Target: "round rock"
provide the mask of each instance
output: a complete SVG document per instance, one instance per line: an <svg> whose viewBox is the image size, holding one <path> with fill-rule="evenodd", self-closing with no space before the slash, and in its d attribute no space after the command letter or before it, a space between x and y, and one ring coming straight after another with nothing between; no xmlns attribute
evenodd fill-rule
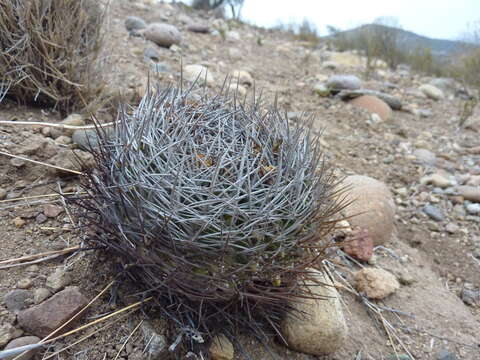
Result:
<svg viewBox="0 0 480 360"><path fill-rule="evenodd" d="M419 89L425 96L436 101L440 100L444 98L444 94L442 90L432 85L428 84L425 84L421 86L420 85Z"/></svg>
<svg viewBox="0 0 480 360"><path fill-rule="evenodd" d="M175 44L178 45L181 41L181 34L179 30L174 26L169 24L161 23L152 23L145 28L143 34L145 39L149 40L153 42L159 46L168 48Z"/></svg>
<svg viewBox="0 0 480 360"><path fill-rule="evenodd" d="M335 91L348 90L355 90L361 88L361 80L357 76L351 75L334 75L327 80L326 85L330 89Z"/></svg>
<svg viewBox="0 0 480 360"><path fill-rule="evenodd" d="M369 299L383 299L396 291L400 287L399 283L394 275L383 269L371 268L365 268L359 271L354 274L355 282L355 286L358 291L365 294Z"/></svg>
<svg viewBox="0 0 480 360"><path fill-rule="evenodd" d="M382 245L389 241L393 232L394 226L395 204L391 193L385 184L375 179L366 176L354 175L346 178L340 187L346 187L346 199L353 202L345 209L345 215L351 219L348 220L352 227L353 227L367 230L375 246Z"/></svg>
<svg viewBox="0 0 480 360"><path fill-rule="evenodd" d="M364 109L368 111L373 114L373 113L378 114L383 121L387 120L391 117L392 111L388 104L383 101L375 96L368 95L364 95L353 99L349 102L353 105Z"/></svg>

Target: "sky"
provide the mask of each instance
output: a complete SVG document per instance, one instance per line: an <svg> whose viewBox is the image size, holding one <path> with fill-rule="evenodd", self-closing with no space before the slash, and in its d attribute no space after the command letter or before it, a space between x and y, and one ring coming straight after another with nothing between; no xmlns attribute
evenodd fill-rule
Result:
<svg viewBox="0 0 480 360"><path fill-rule="evenodd" d="M244 4L241 17L250 22L260 26L270 27L276 25L280 21L287 23L292 21L299 22L306 18L316 24L321 35L327 35L325 25L332 25L343 30L351 28L367 23L373 22L376 18L386 16L396 18L401 28L432 38L458 40L474 21L480 20L480 0L244 0Z"/></svg>

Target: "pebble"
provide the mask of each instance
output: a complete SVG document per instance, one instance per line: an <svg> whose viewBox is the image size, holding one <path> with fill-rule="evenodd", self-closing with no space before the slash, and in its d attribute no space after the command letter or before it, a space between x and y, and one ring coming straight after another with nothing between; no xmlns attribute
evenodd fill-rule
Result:
<svg viewBox="0 0 480 360"><path fill-rule="evenodd" d="M142 19L138 17L134 16L128 16L125 20L125 26L128 32L129 31L139 30L143 29L147 27L147 23Z"/></svg>
<svg viewBox="0 0 480 360"><path fill-rule="evenodd" d="M355 90L361 88L361 80L357 76L351 75L334 75L329 78L326 83L326 86L330 89L334 91L347 90Z"/></svg>
<svg viewBox="0 0 480 360"><path fill-rule="evenodd" d="M7 309L12 313L16 313L21 310L25 309L28 305L32 298L32 292L27 290L16 289L9 292L4 296L4 302Z"/></svg>
<svg viewBox="0 0 480 360"><path fill-rule="evenodd" d="M426 165L433 166L436 164L437 159L435 154L430 151L426 149L416 149L413 153L413 154L417 160L419 162Z"/></svg>
<svg viewBox="0 0 480 360"><path fill-rule="evenodd" d="M181 43L181 34L179 30L174 26L169 24L163 23L150 23L143 31L145 39L149 40L155 43L159 46L169 48L173 45Z"/></svg>
<svg viewBox="0 0 480 360"><path fill-rule="evenodd" d="M445 217L442 211L442 210L435 206L430 204L424 205L423 212L427 215L432 219L436 221L443 221Z"/></svg>
<svg viewBox="0 0 480 360"><path fill-rule="evenodd" d="M0 189L0 200L4 200L5 199L7 195L7 191L5 189L1 188Z"/></svg>
<svg viewBox="0 0 480 360"><path fill-rule="evenodd" d="M38 288L33 291L34 303L37 304L41 303L49 297L50 297L51 293L47 288Z"/></svg>
<svg viewBox="0 0 480 360"><path fill-rule="evenodd" d="M7 346L6 346L4 350L14 349L15 348L23 346L30 345L38 343L41 339L35 336L23 336L25 337L20 337L9 342ZM5 360L28 360L32 359L35 355L41 348L37 348L29 351L19 357L15 356L13 356L5 358Z"/></svg>
<svg viewBox="0 0 480 360"><path fill-rule="evenodd" d="M141 326L142 331L145 338L149 339L149 344L145 351L149 358L154 359L160 358L160 357L167 349L167 341L164 335L158 334L150 323L144 322Z"/></svg>
<svg viewBox="0 0 480 360"><path fill-rule="evenodd" d="M16 329L10 324L8 323L3 323L0 327L0 348L4 347L13 337Z"/></svg>
<svg viewBox="0 0 480 360"><path fill-rule="evenodd" d="M379 268L365 268L354 273L355 282L355 286L359 292L365 293L368 298L375 299L382 299L392 294L399 289L400 285L395 276L387 271Z"/></svg>
<svg viewBox="0 0 480 360"><path fill-rule="evenodd" d="M473 215L480 214L480 203L469 203L468 205L467 203L465 207L468 214Z"/></svg>
<svg viewBox="0 0 480 360"><path fill-rule="evenodd" d="M436 360L457 360L457 358L455 354L445 349L441 349L436 355Z"/></svg>
<svg viewBox="0 0 480 360"><path fill-rule="evenodd" d="M463 288L461 292L461 298L465 304L470 306L474 306L478 304L480 305L480 289L475 290L464 288Z"/></svg>
<svg viewBox="0 0 480 360"><path fill-rule="evenodd" d="M26 221L19 217L15 217L17 218L14 218L13 223L17 228L22 228L26 223Z"/></svg>
<svg viewBox="0 0 480 360"><path fill-rule="evenodd" d="M17 282L17 287L20 289L27 289L31 287L33 283L33 281L29 278L25 278L20 280Z"/></svg>
<svg viewBox="0 0 480 360"><path fill-rule="evenodd" d="M442 174L437 173L424 177L420 179L420 183L423 184L427 185L431 184L435 186L443 189L453 185L452 184L451 181L445 176L442 175Z"/></svg>
<svg viewBox="0 0 480 360"><path fill-rule="evenodd" d="M46 286L54 290L55 291L57 291L67 286L71 283L71 277L69 273L65 271L62 267L58 267L54 272L47 277L46 282Z"/></svg>
<svg viewBox="0 0 480 360"><path fill-rule="evenodd" d="M10 160L10 164L15 167L18 168L23 167L26 163L26 161L22 159L18 158L13 158Z"/></svg>
<svg viewBox="0 0 480 360"><path fill-rule="evenodd" d="M41 213L36 216L36 222L39 224L41 224L47 221L49 219L44 215L46 214Z"/></svg>
<svg viewBox="0 0 480 360"><path fill-rule="evenodd" d="M44 215L50 218L55 218L61 213L64 211L63 207L57 205L51 204L47 204L43 206L43 211Z"/></svg>
<svg viewBox="0 0 480 360"><path fill-rule="evenodd" d="M470 186L465 186L467 185L463 186L460 186L457 188L458 192L458 194L464 198L466 200L468 200L474 202L480 203L480 187Z"/></svg>
<svg viewBox="0 0 480 360"><path fill-rule="evenodd" d="M457 224L453 223L448 223L445 228L446 231L451 234L454 234L458 232L460 228Z"/></svg>

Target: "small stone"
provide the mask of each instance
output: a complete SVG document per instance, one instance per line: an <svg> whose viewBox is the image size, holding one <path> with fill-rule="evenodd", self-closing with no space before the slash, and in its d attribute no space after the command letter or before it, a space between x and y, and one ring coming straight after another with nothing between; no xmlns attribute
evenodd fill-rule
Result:
<svg viewBox="0 0 480 360"><path fill-rule="evenodd" d="M63 212L63 207L52 204L47 204L43 206L43 211L44 215L50 218L56 218L59 214Z"/></svg>
<svg viewBox="0 0 480 360"><path fill-rule="evenodd" d="M168 347L166 338L162 335L157 333L150 323L144 322L141 326L142 331L145 337L145 338L149 339L149 344L145 351L148 356L148 358L152 359L156 359L160 358L160 356L166 352Z"/></svg>
<svg viewBox="0 0 480 360"><path fill-rule="evenodd" d="M7 195L7 191L5 189L1 188L0 189L0 200L4 200L5 199Z"/></svg>
<svg viewBox="0 0 480 360"><path fill-rule="evenodd" d="M441 351L436 354L436 360L457 360L457 358L455 354L448 351L449 350L443 349Z"/></svg>
<svg viewBox="0 0 480 360"><path fill-rule="evenodd" d="M233 42L240 41L241 39L241 38L240 34L236 31L227 31L225 35L225 39L228 41Z"/></svg>
<svg viewBox="0 0 480 360"><path fill-rule="evenodd" d="M242 70L234 70L232 73L232 83L237 83L237 80L240 84L249 86L253 85L253 78L249 72Z"/></svg>
<svg viewBox="0 0 480 360"><path fill-rule="evenodd" d="M234 357L234 347L230 341L227 337L223 335L219 335L214 338L210 346L209 350L212 360L232 360Z"/></svg>
<svg viewBox="0 0 480 360"><path fill-rule="evenodd" d="M435 206L430 204L424 205L423 212L427 215L432 219L436 221L443 221L445 217L442 211L442 210Z"/></svg>
<svg viewBox="0 0 480 360"><path fill-rule="evenodd" d="M51 291L45 288L37 288L39 289L35 289L33 293L34 299L34 303L37 304L41 303L49 297L51 296Z"/></svg>
<svg viewBox="0 0 480 360"><path fill-rule="evenodd" d="M413 154L417 160L419 162L426 165L434 166L436 164L437 158L436 160L436 155L430 151L426 149L416 149Z"/></svg>
<svg viewBox="0 0 480 360"><path fill-rule="evenodd" d="M359 271L354 274L355 281L355 285L358 291L364 293L369 299L382 299L394 293L400 286L400 285L394 275L383 269L371 268L365 268Z"/></svg>
<svg viewBox="0 0 480 360"><path fill-rule="evenodd" d="M22 228L26 223L26 221L19 217L15 217L17 218L14 218L13 222L15 226L16 227L18 228Z"/></svg>
<svg viewBox="0 0 480 360"><path fill-rule="evenodd" d="M0 348L4 347L14 336L15 329L12 325L8 323L3 323L5 324L0 325Z"/></svg>
<svg viewBox="0 0 480 360"><path fill-rule="evenodd" d="M128 16L125 20L125 26L127 30L128 31L132 31L139 30L143 29L147 27L147 23L142 19L138 17L134 16Z"/></svg>
<svg viewBox="0 0 480 360"><path fill-rule="evenodd" d="M384 121L388 120L391 117L392 111L388 104L383 101L375 96L368 95L364 95L355 98L348 103L358 107L362 108L366 110L372 114L376 114Z"/></svg>
<svg viewBox="0 0 480 360"><path fill-rule="evenodd" d="M201 33L206 34L210 33L210 28L207 24L201 23L195 22L197 23L191 23L187 26L187 30L196 33Z"/></svg>
<svg viewBox="0 0 480 360"><path fill-rule="evenodd" d="M4 350L14 349L15 348L39 343L41 339L35 336L24 336L13 340L6 346ZM32 359L35 355L42 347L36 348L38 349L33 349L18 357L15 355L10 356L5 358L5 360L28 360Z"/></svg>
<svg viewBox="0 0 480 360"><path fill-rule="evenodd" d="M444 98L444 94L443 91L432 85L428 84L423 84L425 85L420 86L419 90L427 97L436 101L440 100Z"/></svg>
<svg viewBox="0 0 480 360"><path fill-rule="evenodd" d="M205 66L197 64L193 64L185 66L183 74L184 78L188 81L192 82L197 81L198 84L202 84L206 82L207 85L214 85L214 78L211 72Z"/></svg>
<svg viewBox="0 0 480 360"><path fill-rule="evenodd" d="M65 271L62 267L58 267L52 274L47 277L46 282L46 286L56 291L57 291L67 286L71 283L71 278L69 273Z"/></svg>
<svg viewBox="0 0 480 360"><path fill-rule="evenodd" d="M459 230L460 229L458 225L454 223L448 223L445 228L445 229L448 233L453 234L457 233Z"/></svg>
<svg viewBox="0 0 480 360"><path fill-rule="evenodd" d="M23 167L26 163L26 161L22 159L18 158L13 158L10 160L10 164L15 167L18 168Z"/></svg>
<svg viewBox="0 0 480 360"><path fill-rule="evenodd" d="M423 184L427 185L431 184L435 186L443 189L449 187L453 185L451 181L445 176L439 173L436 173L429 176L426 176L420 179L420 183Z"/></svg>
<svg viewBox="0 0 480 360"><path fill-rule="evenodd" d="M416 280L408 271L404 270L402 271L401 271L398 277L400 284L408 286L411 285L416 282Z"/></svg>
<svg viewBox="0 0 480 360"><path fill-rule="evenodd" d="M145 60L150 60L156 62L160 61L160 54L155 48L151 47L147 47L144 51L143 55Z"/></svg>
<svg viewBox="0 0 480 360"><path fill-rule="evenodd" d="M469 203L471 204L467 204L465 207L468 214L473 215L480 214L480 203Z"/></svg>
<svg viewBox="0 0 480 360"><path fill-rule="evenodd" d="M364 261L369 261L373 254L373 250L374 244L372 239L367 229L356 228L347 236L344 242L343 248L346 253L351 256L359 260Z"/></svg>
<svg viewBox="0 0 480 360"><path fill-rule="evenodd" d="M36 216L36 222L39 224L41 224L47 221L49 219L44 215L46 214L41 213Z"/></svg>
<svg viewBox="0 0 480 360"><path fill-rule="evenodd" d="M33 281L29 278L25 278L20 280L17 282L17 287L20 289L27 289L31 287L33 283Z"/></svg>
<svg viewBox="0 0 480 360"><path fill-rule="evenodd" d="M247 93L247 89L243 86L232 83L229 87L229 91L233 94L233 93L237 93L237 97L238 95L243 98L244 98Z"/></svg>
<svg viewBox="0 0 480 360"><path fill-rule="evenodd" d="M334 75L327 80L326 86L330 89L334 91L347 90L355 90L361 88L361 80L357 76L351 75Z"/></svg>
<svg viewBox="0 0 480 360"><path fill-rule="evenodd" d="M19 311L25 309L28 305L30 299L31 302L32 296L32 292L27 290L20 290L16 289L18 290L13 290L7 293L4 298L4 302L6 307L10 312L15 314Z"/></svg>
<svg viewBox="0 0 480 360"><path fill-rule="evenodd" d="M318 83L314 85L313 90L314 93L321 97L328 97L330 94L330 89L324 84L322 83Z"/></svg>
<svg viewBox="0 0 480 360"><path fill-rule="evenodd" d="M72 140L69 136L61 135L55 139L55 143L61 145L67 145L71 143L72 141Z"/></svg>
<svg viewBox="0 0 480 360"><path fill-rule="evenodd" d="M180 44L181 40L181 34L179 30L174 26L169 24L163 23L152 23L143 30L143 34L146 39L151 41L157 44L158 46L170 48L173 44Z"/></svg>
<svg viewBox="0 0 480 360"><path fill-rule="evenodd" d="M469 305L470 306L474 306L478 304L480 305L480 289L475 290L464 288L463 287L461 294L461 298L465 304Z"/></svg>
<svg viewBox="0 0 480 360"><path fill-rule="evenodd" d="M88 302L86 298L82 295L77 287L69 287L53 296L44 302L26 310L21 311L18 315L18 322L21 327L32 334L43 338L68 320L81 309L86 306Z"/></svg>
<svg viewBox="0 0 480 360"><path fill-rule="evenodd" d="M72 136L72 139L73 143L77 144L80 148L85 149L87 149L94 148L98 146L100 141L99 136L96 129L86 129L82 130L75 130Z"/></svg>
<svg viewBox="0 0 480 360"><path fill-rule="evenodd" d="M458 186L457 190L459 195L463 197L466 200L472 201L473 202L480 203L480 187L470 186L465 186Z"/></svg>

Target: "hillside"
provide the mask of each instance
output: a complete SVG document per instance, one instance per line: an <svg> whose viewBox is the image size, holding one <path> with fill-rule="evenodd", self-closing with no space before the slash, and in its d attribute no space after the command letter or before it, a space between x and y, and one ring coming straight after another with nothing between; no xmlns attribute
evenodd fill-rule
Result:
<svg viewBox="0 0 480 360"><path fill-rule="evenodd" d="M109 94L122 93L128 114L140 104L157 104L148 97L171 86L192 90L185 104L197 107L205 93L215 94L227 88L248 103L259 92L266 107L275 103L292 128L310 114L312 134L322 135L318 142L335 181L365 179L372 187L355 186L346 190L354 203L340 214L347 219L320 240L332 245L323 250L330 260L317 264L330 274L328 294L310 304L298 322L289 318L296 340L285 344L279 336L270 335L264 345L250 333L234 333L213 351L209 343L199 343L196 328L179 326L166 315L172 308L162 312L129 271L138 267L155 269L155 264L140 262L122 263L120 257L88 242L98 229L79 230L80 221L61 195L84 196L80 176L95 163L90 146L99 140L93 125L111 126L117 115L116 110L104 109L95 113L95 120L86 110L62 116L56 109L18 104L7 96L0 104L0 358L4 349L35 343L69 319L92 300L70 328L97 321L92 327L48 343L21 359L86 360L158 360L162 359L277 360L479 360L480 354L480 106L472 103L473 91L451 79L431 78L403 68L396 71L380 67L365 77L365 59L354 52L335 52L321 44L318 49L290 34L215 17L213 13L193 10L187 6L149 0L114 0L108 9L103 53ZM423 42L445 55L453 52L458 42L430 39L399 29L408 48ZM211 158L192 154L191 166L215 167ZM169 349L181 343L196 350L173 355ZM154 36L144 29L151 23L166 23L172 27L157 27ZM140 255L149 254L147 238L142 246L135 249ZM202 116L192 111L190 122L201 125ZM143 151L144 145L130 140L127 147ZM233 83L225 85L225 77L236 73ZM274 169L264 165L265 177ZM124 162L114 161L115 167L124 168ZM104 235L115 231L104 225ZM176 258L167 264L175 269ZM224 323L214 329L222 333ZM254 146L253 155L263 151ZM225 117L221 106L218 118ZM158 88L146 89L153 82Z"/></svg>
<svg viewBox="0 0 480 360"><path fill-rule="evenodd" d="M362 31L366 30L381 31L388 29L396 31L399 47L406 51L412 51L419 47L424 48L424 47L432 49L432 54L438 57L446 57L454 55L462 51L463 48L469 44L461 41L457 41L431 38L417 34L416 33L398 28L389 27L384 25L374 24L366 24L350 30L342 31L337 34L338 36L355 37Z"/></svg>

